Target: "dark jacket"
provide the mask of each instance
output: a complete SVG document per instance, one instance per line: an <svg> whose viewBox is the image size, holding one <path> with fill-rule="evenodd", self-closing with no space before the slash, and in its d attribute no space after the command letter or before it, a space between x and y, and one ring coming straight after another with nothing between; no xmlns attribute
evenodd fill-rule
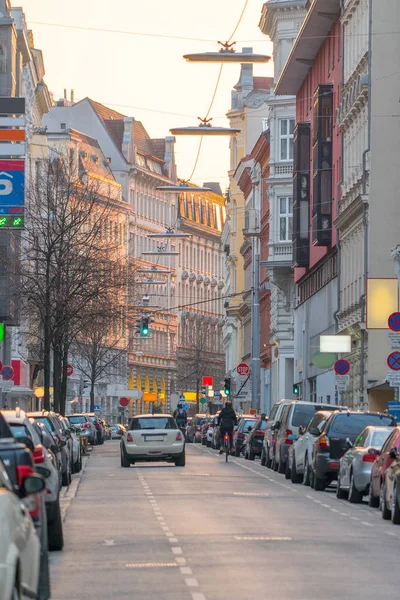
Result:
<svg viewBox="0 0 400 600"><path fill-rule="evenodd" d="M174 417L176 421L178 426L181 425L186 425L187 421L187 413L181 409L176 409L173 414L173 418Z"/></svg>
<svg viewBox="0 0 400 600"><path fill-rule="evenodd" d="M225 406L221 411L218 417L218 423L224 428L232 428L236 425L237 421L237 417L234 409L230 406Z"/></svg>

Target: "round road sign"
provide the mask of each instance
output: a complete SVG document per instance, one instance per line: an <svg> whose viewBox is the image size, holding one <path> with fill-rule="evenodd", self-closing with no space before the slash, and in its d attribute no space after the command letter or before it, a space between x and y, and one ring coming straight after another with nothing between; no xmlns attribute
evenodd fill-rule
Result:
<svg viewBox="0 0 400 600"><path fill-rule="evenodd" d="M390 369L394 371L399 371L400 369L400 352L396 351L391 353L390 353L387 358L387 364Z"/></svg>
<svg viewBox="0 0 400 600"><path fill-rule="evenodd" d="M335 362L334 367L335 373L338 375L347 375L350 369L350 365L348 361L344 359L340 359Z"/></svg>
<svg viewBox="0 0 400 600"><path fill-rule="evenodd" d="M121 397L120 400L120 405L123 407L125 407L129 405L129 400L130 402L129 398L125 397Z"/></svg>
<svg viewBox="0 0 400 600"><path fill-rule="evenodd" d="M7 365L5 366L3 366L1 373L3 380L7 381L12 380L12 379L14 375L14 371L12 367Z"/></svg>
<svg viewBox="0 0 400 600"><path fill-rule="evenodd" d="M390 315L388 319L388 323L389 329L390 329L395 332L400 332L400 312L395 312Z"/></svg>
<svg viewBox="0 0 400 600"><path fill-rule="evenodd" d="M250 370L249 366L245 363L240 363L237 367L236 369L237 373L241 376L248 376L250 372Z"/></svg>

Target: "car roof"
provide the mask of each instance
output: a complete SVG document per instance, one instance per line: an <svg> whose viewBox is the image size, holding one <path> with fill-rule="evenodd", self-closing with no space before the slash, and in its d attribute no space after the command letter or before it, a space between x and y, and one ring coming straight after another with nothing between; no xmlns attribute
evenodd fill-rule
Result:
<svg viewBox="0 0 400 600"><path fill-rule="evenodd" d="M173 418L172 415L164 413L153 414L149 413L147 414L142 414L133 416L132 419L137 418L150 418L165 417L169 417Z"/></svg>
<svg viewBox="0 0 400 600"><path fill-rule="evenodd" d="M4 416L7 421L12 420L15 422L21 423L21 424L26 420L28 415L27 414L24 410L18 408L15 410L4 410L2 411Z"/></svg>

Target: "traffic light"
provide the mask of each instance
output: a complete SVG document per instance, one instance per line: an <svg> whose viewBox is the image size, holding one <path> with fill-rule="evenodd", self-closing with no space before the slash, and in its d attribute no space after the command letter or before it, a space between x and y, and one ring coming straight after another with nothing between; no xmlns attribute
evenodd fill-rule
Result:
<svg viewBox="0 0 400 600"><path fill-rule="evenodd" d="M225 378L224 383L224 392L226 396L229 396L231 392L231 379L229 378Z"/></svg>
<svg viewBox="0 0 400 600"><path fill-rule="evenodd" d="M293 395L298 396L300 392L300 389L299 384L294 384L293 387Z"/></svg>
<svg viewBox="0 0 400 600"><path fill-rule="evenodd" d="M149 317L143 317L141 321L141 334L143 337L147 337L149 334Z"/></svg>

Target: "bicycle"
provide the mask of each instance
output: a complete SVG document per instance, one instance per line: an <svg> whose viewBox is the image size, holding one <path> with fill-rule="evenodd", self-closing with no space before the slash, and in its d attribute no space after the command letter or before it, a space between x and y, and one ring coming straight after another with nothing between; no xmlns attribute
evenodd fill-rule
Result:
<svg viewBox="0 0 400 600"><path fill-rule="evenodd" d="M230 440L229 435L226 431L223 438L225 454L226 458L226 462L228 462L228 457L230 453Z"/></svg>

